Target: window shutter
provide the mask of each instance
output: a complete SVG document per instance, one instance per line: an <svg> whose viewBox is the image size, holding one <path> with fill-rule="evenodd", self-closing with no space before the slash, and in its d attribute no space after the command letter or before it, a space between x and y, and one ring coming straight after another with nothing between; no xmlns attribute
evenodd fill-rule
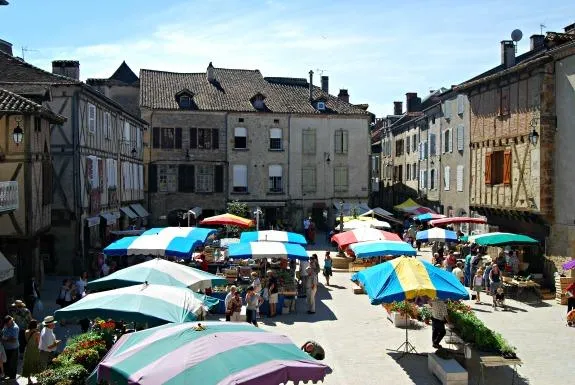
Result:
<svg viewBox="0 0 575 385"><path fill-rule="evenodd" d="M492 153L489 153L485 155L485 171L484 169L485 175L485 184L490 185L492 182L491 164L492 158Z"/></svg>
<svg viewBox="0 0 575 385"><path fill-rule="evenodd" d="M177 149L181 149L182 147L182 130L180 127L176 127L175 130L175 148Z"/></svg>
<svg viewBox="0 0 575 385"><path fill-rule="evenodd" d="M445 166L444 171L444 189L445 191L449 191L450 189L450 166Z"/></svg>
<svg viewBox="0 0 575 385"><path fill-rule="evenodd" d="M429 143L430 142L426 141L424 143L424 158L422 159L427 159L429 155Z"/></svg>
<svg viewBox="0 0 575 385"><path fill-rule="evenodd" d="M506 184L511 184L511 150L505 150L504 154L503 163L503 183Z"/></svg>
<svg viewBox="0 0 575 385"><path fill-rule="evenodd" d="M348 151L348 131L342 131L342 151L343 153L347 153Z"/></svg>
<svg viewBox="0 0 575 385"><path fill-rule="evenodd" d="M193 127L194 128L190 128L189 133L190 136L189 145L191 149L196 149L197 147L197 128Z"/></svg>
<svg viewBox="0 0 575 385"><path fill-rule="evenodd" d="M449 129L448 140L448 148L449 152L453 152L453 133L451 128Z"/></svg>
<svg viewBox="0 0 575 385"><path fill-rule="evenodd" d="M212 129L212 149L219 149L219 130L217 129Z"/></svg>
<svg viewBox="0 0 575 385"><path fill-rule="evenodd" d="M457 150L460 151L464 151L464 125L458 125L457 130Z"/></svg>
<svg viewBox="0 0 575 385"><path fill-rule="evenodd" d="M214 185L214 189L216 193L219 193L223 192L224 186L224 181L223 166L221 165L216 165L214 171L214 178L215 180Z"/></svg>
<svg viewBox="0 0 575 385"><path fill-rule="evenodd" d="M423 153L422 148L422 144L423 143L419 142L418 147L418 158L421 162Z"/></svg>
<svg viewBox="0 0 575 385"><path fill-rule="evenodd" d="M343 140L342 138L343 134L341 130L339 130L335 132L334 139L334 144L335 152L337 153L341 153L343 150L342 142Z"/></svg>
<svg viewBox="0 0 575 385"><path fill-rule="evenodd" d="M435 134L431 134L430 137L430 155L432 156L436 155L436 136Z"/></svg>
<svg viewBox="0 0 575 385"><path fill-rule="evenodd" d="M158 127L153 127L153 132L152 136L153 136L152 140L152 144L153 148L160 148L160 128Z"/></svg>
<svg viewBox="0 0 575 385"><path fill-rule="evenodd" d="M463 115L464 111L464 96L462 95L458 95L457 100L457 111L459 115Z"/></svg>
<svg viewBox="0 0 575 385"><path fill-rule="evenodd" d="M456 175L457 179L456 184L457 182L457 190L458 192L462 192L463 190L463 182L464 170L464 166L462 165L458 165L457 168L457 173Z"/></svg>

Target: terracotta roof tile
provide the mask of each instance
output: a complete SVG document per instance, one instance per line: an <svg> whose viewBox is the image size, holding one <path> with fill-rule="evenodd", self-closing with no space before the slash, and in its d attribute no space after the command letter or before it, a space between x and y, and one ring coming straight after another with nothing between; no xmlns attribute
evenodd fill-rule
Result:
<svg viewBox="0 0 575 385"><path fill-rule="evenodd" d="M62 123L66 121L66 118L54 113L46 108L28 99L4 89L0 89L0 113L18 113L42 116L54 123Z"/></svg>

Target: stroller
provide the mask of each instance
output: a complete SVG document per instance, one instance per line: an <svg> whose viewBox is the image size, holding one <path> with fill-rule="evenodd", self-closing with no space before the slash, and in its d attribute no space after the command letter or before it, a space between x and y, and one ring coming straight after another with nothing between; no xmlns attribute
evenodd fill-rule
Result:
<svg viewBox="0 0 575 385"><path fill-rule="evenodd" d="M503 288L499 287L498 287L493 297L493 308L497 308L497 306L501 307L504 310L506 310L505 301L505 297Z"/></svg>

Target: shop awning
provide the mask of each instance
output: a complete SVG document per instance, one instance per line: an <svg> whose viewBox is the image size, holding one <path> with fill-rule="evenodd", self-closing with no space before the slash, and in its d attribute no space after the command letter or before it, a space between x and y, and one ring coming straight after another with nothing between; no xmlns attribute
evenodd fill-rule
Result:
<svg viewBox="0 0 575 385"><path fill-rule="evenodd" d="M130 207L138 216L143 218L149 216L149 214L141 204L138 203L130 205Z"/></svg>
<svg viewBox="0 0 575 385"><path fill-rule="evenodd" d="M90 217L86 218L87 225L88 227L92 227L96 226L100 224L100 216L93 216L95 217Z"/></svg>
<svg viewBox="0 0 575 385"><path fill-rule="evenodd" d="M4 255L0 251L0 282L10 279L14 276L14 268Z"/></svg>
<svg viewBox="0 0 575 385"><path fill-rule="evenodd" d="M138 218L138 215L128 207L126 206L120 208L120 211L125 214L128 218L133 219Z"/></svg>
<svg viewBox="0 0 575 385"><path fill-rule="evenodd" d="M108 213L103 213L99 215L104 218L106 221L108 226L111 225L115 224L117 220L117 218L115 214L107 212Z"/></svg>

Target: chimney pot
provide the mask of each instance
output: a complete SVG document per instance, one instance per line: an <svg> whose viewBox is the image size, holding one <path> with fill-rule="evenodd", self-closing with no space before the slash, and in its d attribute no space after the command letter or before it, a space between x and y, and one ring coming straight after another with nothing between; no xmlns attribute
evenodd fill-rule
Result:
<svg viewBox="0 0 575 385"><path fill-rule="evenodd" d="M503 40L505 41L501 41L501 62L504 66L506 69L515 65L515 46L513 41L507 40Z"/></svg>
<svg viewBox="0 0 575 385"><path fill-rule="evenodd" d="M418 109L421 102L421 100L417 95L417 93L411 92L410 93L406 93L406 112L416 112Z"/></svg>
<svg viewBox="0 0 575 385"><path fill-rule="evenodd" d="M58 75L65 76L72 79L76 80L80 80L80 65L79 61L73 60L56 60L52 62L52 73Z"/></svg>
<svg viewBox="0 0 575 385"><path fill-rule="evenodd" d="M212 82L215 80L214 67L212 63L213 62L210 62L207 68L206 73L207 81L211 83Z"/></svg>
<svg viewBox="0 0 575 385"><path fill-rule="evenodd" d="M328 76L321 76L321 88L325 93L329 93L329 80Z"/></svg>
<svg viewBox="0 0 575 385"><path fill-rule="evenodd" d="M4 40L0 39L0 51L5 53L13 57L12 44Z"/></svg>
<svg viewBox="0 0 575 385"><path fill-rule="evenodd" d="M394 115L402 115L403 113L403 105L402 101L395 101L394 104Z"/></svg>
<svg viewBox="0 0 575 385"><path fill-rule="evenodd" d="M338 96L339 99L347 103L349 103L349 97L348 90L346 89L340 89Z"/></svg>
<svg viewBox="0 0 575 385"><path fill-rule="evenodd" d="M535 34L530 37L530 50L535 50L543 46L544 44L544 40L545 36L543 35Z"/></svg>

